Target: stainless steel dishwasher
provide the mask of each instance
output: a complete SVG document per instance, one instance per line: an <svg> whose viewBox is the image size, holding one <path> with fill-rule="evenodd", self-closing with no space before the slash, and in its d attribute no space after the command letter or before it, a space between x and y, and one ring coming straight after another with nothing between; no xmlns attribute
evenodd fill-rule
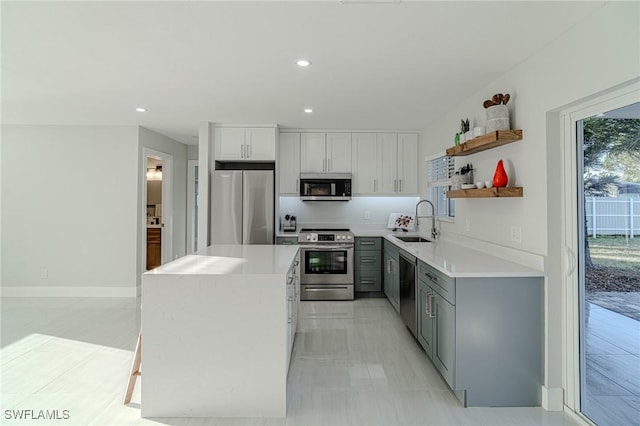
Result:
<svg viewBox="0 0 640 426"><path fill-rule="evenodd" d="M400 303L400 313L404 322L409 329L413 336L417 338L417 316L416 283L416 258L408 253L401 250L399 252L399 271Z"/></svg>

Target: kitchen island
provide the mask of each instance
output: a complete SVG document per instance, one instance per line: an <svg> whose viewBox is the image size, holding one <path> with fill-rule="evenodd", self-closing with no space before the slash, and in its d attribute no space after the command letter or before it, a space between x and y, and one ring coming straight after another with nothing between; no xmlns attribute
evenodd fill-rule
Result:
<svg viewBox="0 0 640 426"><path fill-rule="evenodd" d="M284 417L286 413L286 382L293 336L295 332L295 312L297 308L296 273L298 245L216 245L176 260L144 274L142 282L142 398L141 411L143 417Z"/></svg>

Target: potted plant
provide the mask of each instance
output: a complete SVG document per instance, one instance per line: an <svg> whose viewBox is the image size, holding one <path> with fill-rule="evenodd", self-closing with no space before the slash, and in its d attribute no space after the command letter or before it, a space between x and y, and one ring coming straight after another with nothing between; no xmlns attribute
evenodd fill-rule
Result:
<svg viewBox="0 0 640 426"><path fill-rule="evenodd" d="M461 133L460 135L461 141L467 141L472 139L473 137L471 132L470 131L470 123L468 118L465 120L461 120Z"/></svg>

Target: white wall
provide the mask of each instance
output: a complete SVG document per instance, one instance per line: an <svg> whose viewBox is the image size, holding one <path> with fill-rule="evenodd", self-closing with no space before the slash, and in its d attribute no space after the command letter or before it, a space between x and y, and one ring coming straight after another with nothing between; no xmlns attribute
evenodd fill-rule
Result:
<svg viewBox="0 0 640 426"><path fill-rule="evenodd" d="M281 216L288 213L292 213L297 216L298 225L320 225L324 224L337 225L387 225L389 213L414 213L418 197L353 197L351 201L345 202L306 202L300 201L299 197L280 197L280 212ZM365 211L370 211L370 219L365 221L364 217Z"/></svg>
<svg viewBox="0 0 640 426"><path fill-rule="evenodd" d="M187 181L187 146L172 139L143 127L139 127L139 150L137 154L142 162L143 156L143 148L147 148L173 155L172 174L173 198L173 216L172 227L173 231L172 248L172 259L186 255L186 203ZM146 223L144 219L144 214L146 207L143 202L142 197L138 197L138 222L139 230L137 244L139 253L142 253L142 246L144 242L142 230L146 229ZM138 193L142 194L142 187L144 168L140 167L138 175ZM138 267L138 283L140 283L141 274L145 269L142 260L143 256L140 256Z"/></svg>
<svg viewBox="0 0 640 426"><path fill-rule="evenodd" d="M138 150L138 131L136 126L23 126L11 125L2 127L2 287L3 295L15 294L48 296L59 295L97 295L130 296L135 294L136 276L136 265ZM47 269L47 278L41 276L41 269Z"/></svg>
<svg viewBox="0 0 640 426"><path fill-rule="evenodd" d="M199 156L198 153L199 155L198 149L199 149L198 145L188 145L187 148L187 160L198 160Z"/></svg>
<svg viewBox="0 0 640 426"><path fill-rule="evenodd" d="M495 93L510 93L511 128L523 129L524 137L522 141L460 159L460 164L472 162L476 170L476 176L482 180L491 178L498 159L503 158L508 164L510 184L524 187L524 197L509 199L473 199L456 201L456 221L452 224L443 224L443 231L463 234L482 240L546 256L546 383L549 388L562 388L562 302L560 258L560 164L557 160L560 154L558 123L547 123L547 114L569 104L624 83L640 76L640 4L636 2L617 2L606 4L585 20L571 29L535 55L508 72L481 91L471 95L465 102L428 125L421 138L422 152L426 155L442 151L453 144L453 139L461 118L469 118L472 124L484 124L484 109L481 103ZM510 241L511 225L522 227L522 244ZM471 232L465 232L465 218L471 222ZM422 176L425 164L421 164Z"/></svg>

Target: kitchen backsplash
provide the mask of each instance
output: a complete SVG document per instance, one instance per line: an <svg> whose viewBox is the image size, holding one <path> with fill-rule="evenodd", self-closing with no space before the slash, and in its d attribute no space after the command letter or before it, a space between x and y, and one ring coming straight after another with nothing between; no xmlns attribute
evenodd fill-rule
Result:
<svg viewBox="0 0 640 426"><path fill-rule="evenodd" d="M390 213L415 213L415 204L419 201L419 197L353 197L349 202L303 202L296 196L290 197L280 197L280 216L291 212L298 217L298 225L313 224L332 224L373 225L377 224L387 225ZM369 219L364 219L368 212Z"/></svg>

